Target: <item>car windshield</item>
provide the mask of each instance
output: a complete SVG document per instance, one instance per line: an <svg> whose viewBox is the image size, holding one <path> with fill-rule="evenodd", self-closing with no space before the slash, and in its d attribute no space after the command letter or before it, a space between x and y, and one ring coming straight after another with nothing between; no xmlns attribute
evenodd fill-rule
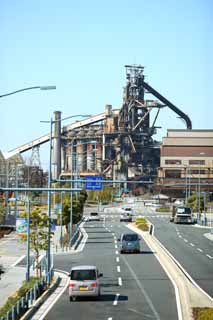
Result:
<svg viewBox="0 0 213 320"><path fill-rule="evenodd" d="M71 280L81 281L86 280L96 280L96 274L95 270L73 270L71 273Z"/></svg>
<svg viewBox="0 0 213 320"><path fill-rule="evenodd" d="M97 216L99 214L96 212L91 212L90 215L93 216Z"/></svg>
<svg viewBox="0 0 213 320"><path fill-rule="evenodd" d="M138 239L138 238L137 234L127 234L123 236L123 240L126 241L137 241Z"/></svg>
<svg viewBox="0 0 213 320"><path fill-rule="evenodd" d="M187 207L180 207L177 209L177 213L184 214L190 214L191 213L191 209Z"/></svg>

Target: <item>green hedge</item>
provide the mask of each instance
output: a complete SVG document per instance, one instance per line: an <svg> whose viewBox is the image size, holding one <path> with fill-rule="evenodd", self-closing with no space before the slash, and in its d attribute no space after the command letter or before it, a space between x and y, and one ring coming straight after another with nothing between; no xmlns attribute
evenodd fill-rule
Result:
<svg viewBox="0 0 213 320"><path fill-rule="evenodd" d="M40 278L32 277L29 282L25 281L24 281L22 286L12 295L9 297L8 298L4 306L0 308L0 317L6 317L7 312L11 310L13 306L15 306L18 301L19 300L23 297L24 297L27 292L32 288L33 288L36 283L40 280Z"/></svg>
<svg viewBox="0 0 213 320"><path fill-rule="evenodd" d="M137 218L135 222L137 227L141 230L144 231L148 231L149 229L149 227L146 219L144 218Z"/></svg>
<svg viewBox="0 0 213 320"><path fill-rule="evenodd" d="M194 308L193 311L193 315L195 320L212 320L213 318L213 308Z"/></svg>
<svg viewBox="0 0 213 320"><path fill-rule="evenodd" d="M170 212L171 211L170 208L166 207L162 207L160 208L156 208L156 210L154 211L159 212Z"/></svg>

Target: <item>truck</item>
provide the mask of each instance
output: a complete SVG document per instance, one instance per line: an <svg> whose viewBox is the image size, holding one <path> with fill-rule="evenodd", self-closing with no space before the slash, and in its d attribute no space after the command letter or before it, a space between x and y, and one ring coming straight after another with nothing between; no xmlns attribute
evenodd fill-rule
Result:
<svg viewBox="0 0 213 320"><path fill-rule="evenodd" d="M192 209L190 207L182 206L173 206L172 214L172 218L171 216L170 221L176 223L191 224L195 222L194 219L193 212L192 214Z"/></svg>

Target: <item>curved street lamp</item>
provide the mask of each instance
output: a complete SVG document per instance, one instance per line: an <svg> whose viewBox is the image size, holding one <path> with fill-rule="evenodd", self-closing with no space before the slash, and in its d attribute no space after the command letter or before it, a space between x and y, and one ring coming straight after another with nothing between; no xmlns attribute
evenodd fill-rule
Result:
<svg viewBox="0 0 213 320"><path fill-rule="evenodd" d="M0 99L1 98L11 95L25 91L30 90L36 89L45 90L55 90L56 88L56 86L33 86L25 88L24 88L14 91L11 92L6 94L0 95Z"/></svg>
<svg viewBox="0 0 213 320"><path fill-rule="evenodd" d="M78 115L73 115L66 117L62 119L53 120L52 117L50 120L46 121L39 121L42 123L49 123L50 125L50 137L49 142L50 140L49 155L49 167L48 184L48 188L51 187L52 179L52 152L52 138L53 124L59 122L69 119L77 117L87 117L92 115L84 114L76 114ZM51 230L51 225L49 225L48 228L48 239L47 258L47 272L48 280L49 284L52 274L51 261L51 236L50 238ZM72 234L72 190L71 190L70 195L70 238ZM51 220L51 193L49 190L48 195L48 216ZM72 181L71 183L71 189L72 189Z"/></svg>

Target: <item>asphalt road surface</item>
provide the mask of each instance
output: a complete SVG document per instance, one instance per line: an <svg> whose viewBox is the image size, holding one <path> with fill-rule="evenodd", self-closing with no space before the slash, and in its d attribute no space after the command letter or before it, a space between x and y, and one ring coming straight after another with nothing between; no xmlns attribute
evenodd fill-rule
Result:
<svg viewBox="0 0 213 320"><path fill-rule="evenodd" d="M52 308L45 318L47 320L64 319L79 320L99 320L103 319L110 320L123 320L127 319L136 320L150 320L155 319L170 320L174 320L178 319L175 293L174 288L155 256L146 245L142 239L141 244L141 254L119 254L119 243L117 240L122 232L128 232L125 222L119 223L119 214L113 209L111 210L105 210L106 220L99 222L86 222L84 226L88 236L84 249L80 252L75 254L63 254L54 256L54 262L55 268L69 272L72 266L87 264L96 265L103 274L103 278L101 278L101 297L97 299L95 298L79 298L74 302L69 302L68 290L66 290Z"/></svg>
<svg viewBox="0 0 213 320"><path fill-rule="evenodd" d="M212 297L213 297L213 241L211 241L204 236L205 233L210 232L210 229L203 228L199 228L193 225L176 224L169 222L169 216L161 214L155 213L149 208L144 208L142 212L155 226L155 235L159 240L179 262L187 272L204 291Z"/></svg>

